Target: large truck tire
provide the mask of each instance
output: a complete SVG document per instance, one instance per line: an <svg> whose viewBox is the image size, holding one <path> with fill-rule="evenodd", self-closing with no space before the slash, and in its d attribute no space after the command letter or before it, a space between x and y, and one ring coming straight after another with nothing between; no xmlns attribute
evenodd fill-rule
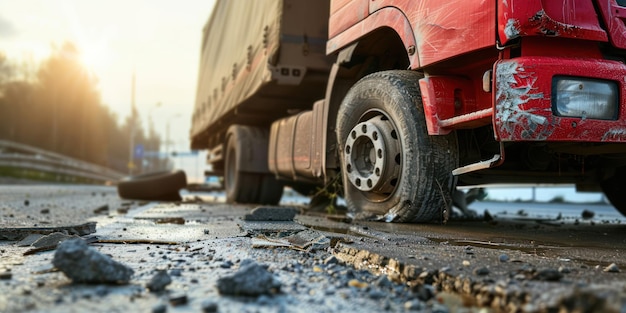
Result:
<svg viewBox="0 0 626 313"><path fill-rule="evenodd" d="M284 185L273 176L270 174L268 175L262 175L259 195L257 203L264 204L274 205L279 203L283 193Z"/></svg>
<svg viewBox="0 0 626 313"><path fill-rule="evenodd" d="M283 189L283 185L268 173L254 172L247 171L242 167L243 155L254 155L267 154L267 145L263 146L259 144L257 136L260 135L267 136L267 132L263 132L250 126L235 125L230 131L226 143L224 181L224 185L226 193L226 201L229 203L246 203L277 204L282 196Z"/></svg>
<svg viewBox="0 0 626 313"><path fill-rule="evenodd" d="M170 201L181 201L179 191L187 185L185 172L181 170L173 171L162 171L127 177L118 182L117 188L119 196L124 199Z"/></svg>
<svg viewBox="0 0 626 313"><path fill-rule="evenodd" d="M455 181L451 173L458 165L458 150L456 133L443 136L429 136L427 130L418 81L422 76L418 73L410 71L385 71L366 76L354 85L347 94L342 103L338 112L336 133L338 139L345 198L349 212L353 214L365 213L389 222L445 222L450 212L452 203L451 196Z"/></svg>
<svg viewBox="0 0 626 313"><path fill-rule="evenodd" d="M605 180L600 183L601 188L604 194L612 205L623 215L626 216L626 180L624 179L626 172L626 168L619 168L613 176Z"/></svg>

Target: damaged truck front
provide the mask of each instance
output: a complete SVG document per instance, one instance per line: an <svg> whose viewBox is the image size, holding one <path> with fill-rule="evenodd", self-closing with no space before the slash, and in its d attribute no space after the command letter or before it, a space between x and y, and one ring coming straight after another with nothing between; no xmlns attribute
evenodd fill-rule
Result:
<svg viewBox="0 0 626 313"><path fill-rule="evenodd" d="M579 190L602 190L619 211L626 214L626 183L621 174L626 174L626 64L626 0L529 0L525 1L347 0L313 1L296 0L218 1L203 33L198 88L191 135L193 149L207 149L210 174L223 176L228 202L277 203L286 184L309 195L324 185L342 185L338 192L344 197L350 212L389 221L415 222L446 221L450 212L452 191L459 185L498 183L552 183L576 184Z"/></svg>

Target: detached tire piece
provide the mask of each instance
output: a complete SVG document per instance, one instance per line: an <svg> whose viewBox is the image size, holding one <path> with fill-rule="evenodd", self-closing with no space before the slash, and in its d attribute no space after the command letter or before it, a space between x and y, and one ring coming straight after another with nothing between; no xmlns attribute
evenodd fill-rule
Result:
<svg viewBox="0 0 626 313"><path fill-rule="evenodd" d="M603 192L609 201L622 215L626 216L626 182L624 179L626 172L626 168L620 168L616 170L615 175L601 182L600 185Z"/></svg>
<svg viewBox="0 0 626 313"><path fill-rule="evenodd" d="M125 178L118 183L117 187L119 196L124 199L145 200L172 201L181 201L179 191L187 185L186 176L185 172L181 170L164 171L133 176Z"/></svg>
<svg viewBox="0 0 626 313"><path fill-rule="evenodd" d="M421 74L410 71L387 71L372 74L363 78L352 87L344 99L338 112L336 133L340 152L345 197L348 210L355 215L363 211L369 215L375 215L389 222L445 222L451 208L451 193L455 181L451 173L458 165L458 151L456 133L443 136L429 136L427 131L418 81L422 78Z"/></svg>

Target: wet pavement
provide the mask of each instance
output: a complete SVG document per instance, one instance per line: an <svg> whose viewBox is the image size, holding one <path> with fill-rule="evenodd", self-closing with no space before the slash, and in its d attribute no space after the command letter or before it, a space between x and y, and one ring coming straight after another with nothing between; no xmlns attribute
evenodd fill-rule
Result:
<svg viewBox="0 0 626 313"><path fill-rule="evenodd" d="M445 225L419 225L356 221L347 223L340 217L316 213L306 214L294 203L285 203L286 211L299 210L291 222L289 211L286 220L276 221L276 214L253 212L254 206L226 205L219 193L186 193L182 203L155 203L120 200L113 187L69 186L3 186L0 190L0 233L13 234L0 240L0 312L124 312L133 311L156 312L397 312L412 311L435 312L553 312L578 310L582 312L626 312L626 222L608 206L486 203L476 203L472 207L480 213L477 219L456 218ZM94 251L130 268L134 273L127 284L77 283L51 264L58 251L18 243L16 227L30 229L59 227L50 232L63 232L62 226L86 223L96 223L95 233L79 234ZM235 289L234 287L249 281L248 289ZM48 234L35 232L40 238Z"/></svg>

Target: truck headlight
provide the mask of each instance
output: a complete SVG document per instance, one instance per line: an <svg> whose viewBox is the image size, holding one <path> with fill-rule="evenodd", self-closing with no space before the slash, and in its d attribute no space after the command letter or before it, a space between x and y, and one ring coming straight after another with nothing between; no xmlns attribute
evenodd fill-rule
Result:
<svg viewBox="0 0 626 313"><path fill-rule="evenodd" d="M618 88L616 82L603 80L573 77L561 77L557 76L553 78L552 91L552 99L553 113L558 116L610 120L616 120L618 116Z"/></svg>

